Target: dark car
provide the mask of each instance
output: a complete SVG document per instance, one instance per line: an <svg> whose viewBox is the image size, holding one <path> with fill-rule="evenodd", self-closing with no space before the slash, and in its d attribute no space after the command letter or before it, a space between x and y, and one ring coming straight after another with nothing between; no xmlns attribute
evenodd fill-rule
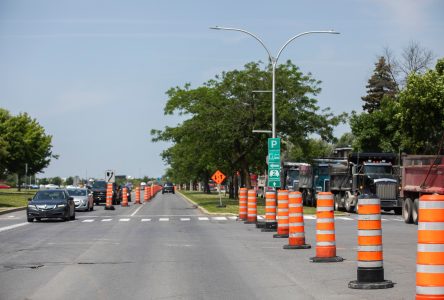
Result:
<svg viewBox="0 0 444 300"><path fill-rule="evenodd" d="M164 184L162 188L162 194L167 193L172 193L174 194L175 192L174 187L175 186L171 183L168 182Z"/></svg>
<svg viewBox="0 0 444 300"><path fill-rule="evenodd" d="M94 182L91 189L93 194L93 198L95 205L99 205L101 203L106 203L107 182L102 180L100 180ZM113 192L112 195L112 203L113 205L120 204L120 200L117 189L117 186L114 182L112 185Z"/></svg>
<svg viewBox="0 0 444 300"><path fill-rule="evenodd" d="M34 196L29 202L27 208L27 218L28 222L33 222L34 218L38 221L44 218L59 218L65 221L75 219L75 205L73 197L69 196L68 191L61 189L50 189L46 190L42 190L37 192Z"/></svg>

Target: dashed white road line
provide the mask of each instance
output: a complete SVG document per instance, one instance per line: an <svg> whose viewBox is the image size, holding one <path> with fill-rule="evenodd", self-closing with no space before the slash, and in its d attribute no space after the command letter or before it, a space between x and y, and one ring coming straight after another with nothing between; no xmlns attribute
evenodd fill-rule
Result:
<svg viewBox="0 0 444 300"><path fill-rule="evenodd" d="M96 221L93 219L85 219L87 220L83 220L82 223L90 223Z"/></svg>
<svg viewBox="0 0 444 300"><path fill-rule="evenodd" d="M26 222L22 223L20 223L4 227L2 227L0 228L0 232L6 231L9 230L23 226L28 225L26 224L30 224Z"/></svg>
<svg viewBox="0 0 444 300"><path fill-rule="evenodd" d="M225 221L228 219L225 217L213 217L212 219L216 221Z"/></svg>
<svg viewBox="0 0 444 300"><path fill-rule="evenodd" d="M304 217L303 215L304 219L314 220L317 218L315 216L309 215L304 215Z"/></svg>
<svg viewBox="0 0 444 300"><path fill-rule="evenodd" d="M128 222L131 220L128 218L122 218L118 220L121 222Z"/></svg>
<svg viewBox="0 0 444 300"><path fill-rule="evenodd" d="M199 221L207 221L210 219L207 217L198 217Z"/></svg>
<svg viewBox="0 0 444 300"><path fill-rule="evenodd" d="M180 221L189 221L192 219L188 218L180 218Z"/></svg>
<svg viewBox="0 0 444 300"><path fill-rule="evenodd" d="M165 222L169 221L169 218L159 218L160 223L161 222Z"/></svg>
<svg viewBox="0 0 444 300"><path fill-rule="evenodd" d="M235 216L229 216L231 217L227 217L231 220L236 220L239 218Z"/></svg>
<svg viewBox="0 0 444 300"><path fill-rule="evenodd" d="M353 218L345 217L335 217L336 219L347 220L355 220Z"/></svg>
<svg viewBox="0 0 444 300"><path fill-rule="evenodd" d="M111 219L103 219L100 221L105 222L109 222L113 220Z"/></svg>
<svg viewBox="0 0 444 300"><path fill-rule="evenodd" d="M141 222L149 222L152 220L150 219L141 219Z"/></svg>

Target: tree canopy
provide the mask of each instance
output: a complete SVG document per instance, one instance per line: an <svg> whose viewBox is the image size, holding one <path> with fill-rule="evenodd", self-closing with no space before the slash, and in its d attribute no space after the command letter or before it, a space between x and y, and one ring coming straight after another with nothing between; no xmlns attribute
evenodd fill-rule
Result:
<svg viewBox="0 0 444 300"><path fill-rule="evenodd" d="M31 118L27 113L21 113L16 116L11 116L5 109L0 109L0 151L2 155L0 157L1 174L9 173L13 173L17 174L19 178L25 174L27 168L28 174L35 174L41 171L48 166L53 157L52 152L52 136L46 134L44 129L36 120Z"/></svg>
<svg viewBox="0 0 444 300"><path fill-rule="evenodd" d="M229 175L239 171L246 183L250 172L264 172L266 166L267 144L268 135L253 133L254 129L271 130L271 93L254 93L255 90L270 90L271 74L269 66L262 70L261 63L252 62L245 65L244 69L225 72L208 81L201 86L193 89L187 83L183 88L179 87L171 88L167 93L169 98L165 107L165 115L176 114L190 117L175 127L167 127L163 130L152 130L153 141L171 141L173 145L162 153L163 158L171 167L168 173L176 181L181 182L200 179L206 183L216 168ZM300 145L302 153L311 149L307 139L314 134L319 135L322 140L329 141L333 140L333 127L344 119L344 115L336 116L327 109L321 110L315 98L320 92L320 81L315 80L310 74L305 75L288 60L287 63L279 65L276 70L276 135L284 140L283 145Z"/></svg>

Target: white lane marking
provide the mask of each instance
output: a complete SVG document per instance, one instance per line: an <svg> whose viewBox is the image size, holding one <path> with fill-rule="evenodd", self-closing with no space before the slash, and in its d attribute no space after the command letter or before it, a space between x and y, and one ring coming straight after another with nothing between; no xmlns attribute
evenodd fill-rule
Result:
<svg viewBox="0 0 444 300"><path fill-rule="evenodd" d="M207 221L210 219L207 217L199 217L199 219L198 217L199 221Z"/></svg>
<svg viewBox="0 0 444 300"><path fill-rule="evenodd" d="M399 221L401 222L405 221L402 219L398 219L396 218L391 220L395 221Z"/></svg>
<svg viewBox="0 0 444 300"><path fill-rule="evenodd" d="M317 219L316 218L315 216L309 215L304 215L304 219L313 220Z"/></svg>
<svg viewBox="0 0 444 300"><path fill-rule="evenodd" d="M381 221L388 221L388 219L381 218Z"/></svg>
<svg viewBox="0 0 444 300"><path fill-rule="evenodd" d="M131 220L128 218L122 218L118 220L121 222L127 222Z"/></svg>
<svg viewBox="0 0 444 300"><path fill-rule="evenodd" d="M85 219L87 220L84 220L81 222L88 223L94 222L94 219Z"/></svg>
<svg viewBox="0 0 444 300"><path fill-rule="evenodd" d="M232 216L228 217L230 220L237 220L238 217Z"/></svg>
<svg viewBox="0 0 444 300"><path fill-rule="evenodd" d="M258 214L257 219L262 220L264 219L264 217L260 215L259 216Z"/></svg>
<svg viewBox="0 0 444 300"><path fill-rule="evenodd" d="M225 221L228 219L225 217L213 217L212 219L216 221Z"/></svg>
<svg viewBox="0 0 444 300"><path fill-rule="evenodd" d="M24 222L26 223L21 223L8 226L4 227L2 227L0 228L0 232L6 231L9 230L23 226L28 224L30 223Z"/></svg>
<svg viewBox="0 0 444 300"><path fill-rule="evenodd" d="M345 217L335 217L336 219L347 220L355 220L353 218Z"/></svg>
<svg viewBox="0 0 444 300"><path fill-rule="evenodd" d="M160 223L161 222L165 222L169 221L169 218L159 218Z"/></svg>
<svg viewBox="0 0 444 300"><path fill-rule="evenodd" d="M144 205L141 205L129 216L133 217L143 206Z"/></svg>
<svg viewBox="0 0 444 300"><path fill-rule="evenodd" d="M152 220L150 219L141 219L141 222L149 222Z"/></svg>
<svg viewBox="0 0 444 300"><path fill-rule="evenodd" d="M12 215L10 216L9 217L9 218L13 218L16 217Z"/></svg>
<svg viewBox="0 0 444 300"><path fill-rule="evenodd" d="M190 221L190 218L180 218L181 221Z"/></svg>
<svg viewBox="0 0 444 300"><path fill-rule="evenodd" d="M113 220L111 219L103 219L100 221L105 222L109 222Z"/></svg>

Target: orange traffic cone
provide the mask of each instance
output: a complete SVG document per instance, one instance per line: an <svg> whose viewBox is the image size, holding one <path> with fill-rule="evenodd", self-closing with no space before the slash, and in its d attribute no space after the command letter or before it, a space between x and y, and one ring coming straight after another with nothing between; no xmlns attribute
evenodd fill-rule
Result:
<svg viewBox="0 0 444 300"><path fill-rule="evenodd" d="M268 191L270 192L266 192L266 197L265 216L266 220L265 221L265 227L260 231L265 232L274 232L277 230L276 213L276 192L274 191Z"/></svg>
<svg viewBox="0 0 444 300"><path fill-rule="evenodd" d="M241 221L246 221L247 219L247 192L248 192L247 188L240 188L239 191L239 215L238 219Z"/></svg>
<svg viewBox="0 0 444 300"><path fill-rule="evenodd" d="M311 248L311 245L305 243L305 235L303 214L302 195L300 192L290 192L289 197L289 244L282 247L285 249L306 249Z"/></svg>
<svg viewBox="0 0 444 300"><path fill-rule="evenodd" d="M279 189L277 198L278 206L278 210L277 214L278 214L277 232L278 233L273 235L274 238L288 238L289 236L289 230L288 209L288 190L280 190Z"/></svg>
<svg viewBox="0 0 444 300"><path fill-rule="evenodd" d="M127 189L128 188L124 187L122 189L122 201L121 206L124 207L128 207L128 202Z"/></svg>
<svg viewBox="0 0 444 300"><path fill-rule="evenodd" d="M333 194L330 192L319 192L317 196L317 206L316 239L316 257L309 258L313 262L342 262L343 258L336 255L335 231L334 214L334 205Z"/></svg>
<svg viewBox="0 0 444 300"><path fill-rule="evenodd" d="M113 210L115 209L112 203L113 199L113 183L107 183L106 199L105 210Z"/></svg>

